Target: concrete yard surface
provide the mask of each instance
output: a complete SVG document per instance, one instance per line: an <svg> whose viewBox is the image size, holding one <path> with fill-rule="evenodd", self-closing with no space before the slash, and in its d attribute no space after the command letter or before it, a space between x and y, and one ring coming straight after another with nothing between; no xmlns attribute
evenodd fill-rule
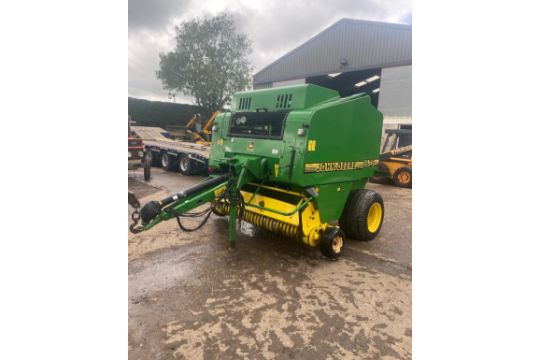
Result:
<svg viewBox="0 0 540 360"><path fill-rule="evenodd" d="M384 224L377 238L369 242L346 240L344 253L340 259L333 261L322 257L318 248L310 248L294 241L271 234L246 223L240 225L236 250L228 250L227 219L212 215L207 224L196 232L182 232L173 219L139 235L129 234L129 327L128 346L130 360L163 359L411 359L411 190L386 185L368 184L369 188L381 193L385 203ZM142 170L130 171L129 189L144 197L141 202L158 199L200 181L202 177L190 177L153 168L150 183L143 185ZM195 226L197 221L186 222L187 226Z"/></svg>

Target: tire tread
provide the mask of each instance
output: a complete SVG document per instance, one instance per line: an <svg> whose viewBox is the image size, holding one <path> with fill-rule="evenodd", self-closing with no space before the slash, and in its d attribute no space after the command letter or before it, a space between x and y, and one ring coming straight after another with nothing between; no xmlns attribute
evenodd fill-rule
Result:
<svg viewBox="0 0 540 360"><path fill-rule="evenodd" d="M348 199L339 222L340 226L348 237L358 240L367 241L376 237L382 226L382 223L384 219L384 203L382 197L374 191L366 189L358 189L351 192ZM381 223L378 230L374 233L369 232L367 225L367 217L372 203L377 202L381 204L383 212Z"/></svg>
<svg viewBox="0 0 540 360"><path fill-rule="evenodd" d="M412 168L405 166L396 170L393 176L393 182L396 186L406 188L411 188L412 186ZM401 172L408 172L410 175L410 179L409 183L405 184L400 183L398 179L398 177Z"/></svg>

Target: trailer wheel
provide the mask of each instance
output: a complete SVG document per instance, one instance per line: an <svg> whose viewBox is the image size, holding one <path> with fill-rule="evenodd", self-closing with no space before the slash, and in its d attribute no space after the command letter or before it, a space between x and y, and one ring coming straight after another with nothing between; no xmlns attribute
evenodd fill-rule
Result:
<svg viewBox="0 0 540 360"><path fill-rule="evenodd" d="M337 227L329 226L323 233L320 240L320 250L323 255L329 258L333 259L337 258L342 254L345 235L341 229Z"/></svg>
<svg viewBox="0 0 540 360"><path fill-rule="evenodd" d="M144 179L145 181L149 181L151 177L152 153L151 155L151 152L149 151L145 154L143 167L144 173Z"/></svg>
<svg viewBox="0 0 540 360"><path fill-rule="evenodd" d="M186 154L180 156L179 161L179 171L184 175L192 175L195 167L192 161Z"/></svg>
<svg viewBox="0 0 540 360"><path fill-rule="evenodd" d="M371 190L363 189L351 191L339 222L340 227L343 229L347 237L363 241L367 241L376 237L382 226L384 215L384 204L381 195Z"/></svg>
<svg viewBox="0 0 540 360"><path fill-rule="evenodd" d="M160 166L160 159L159 154L150 150L147 150L147 156L148 156L150 160L149 162L151 166L155 166L156 167Z"/></svg>
<svg viewBox="0 0 540 360"><path fill-rule="evenodd" d="M412 169L408 167L403 167L396 170L393 177L393 181L395 185L400 187L411 188L412 186Z"/></svg>
<svg viewBox="0 0 540 360"><path fill-rule="evenodd" d="M163 152L161 155L161 164L162 168L163 168L170 171L171 170L173 170L174 165L174 161L172 157L166 152Z"/></svg>

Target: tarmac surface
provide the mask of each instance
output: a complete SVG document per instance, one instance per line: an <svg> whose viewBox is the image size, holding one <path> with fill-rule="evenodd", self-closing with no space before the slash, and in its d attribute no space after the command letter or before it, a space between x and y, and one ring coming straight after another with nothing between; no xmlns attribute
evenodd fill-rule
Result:
<svg viewBox="0 0 540 360"><path fill-rule="evenodd" d="M309 248L292 240L279 237L245 223L241 223L236 250L228 250L227 220L213 215L199 231L189 233L181 231L174 220L161 224L146 232L135 235L129 233L129 322L128 347L130 359L397 359L411 359L412 332L411 327L411 190L369 183L367 187L382 194L385 204L384 224L377 238L369 242L346 241L343 255L335 262L322 257L318 248ZM142 179L142 170L130 171L128 187L142 197L141 203L166 196L202 180L200 176L189 177L152 167L152 179L145 185ZM195 226L197 221L185 224Z"/></svg>

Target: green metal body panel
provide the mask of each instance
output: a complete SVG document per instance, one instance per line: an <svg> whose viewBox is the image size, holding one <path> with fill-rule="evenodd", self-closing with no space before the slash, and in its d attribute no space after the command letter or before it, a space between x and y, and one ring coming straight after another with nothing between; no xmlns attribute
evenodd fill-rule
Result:
<svg viewBox="0 0 540 360"><path fill-rule="evenodd" d="M319 195L315 199L323 222L333 221L340 217L350 191L364 187L368 178L374 175L378 160L382 128L382 114L371 104L369 96L361 95L340 98L336 91L309 84L236 93L233 98L231 112L223 113L216 117L209 163L209 167L226 169L233 162L239 171L243 166L247 169L240 186L250 181L262 181L299 191L315 186ZM285 114L282 136L278 138L230 134L231 121L239 122L244 114L248 124L252 121L250 117L263 116L279 118Z"/></svg>
<svg viewBox="0 0 540 360"><path fill-rule="evenodd" d="M286 110L296 110L307 109L327 101L338 100L340 97L337 91L314 85L295 85L284 87L250 91L236 93L233 97L231 107L231 111L253 111L264 108L269 111Z"/></svg>

